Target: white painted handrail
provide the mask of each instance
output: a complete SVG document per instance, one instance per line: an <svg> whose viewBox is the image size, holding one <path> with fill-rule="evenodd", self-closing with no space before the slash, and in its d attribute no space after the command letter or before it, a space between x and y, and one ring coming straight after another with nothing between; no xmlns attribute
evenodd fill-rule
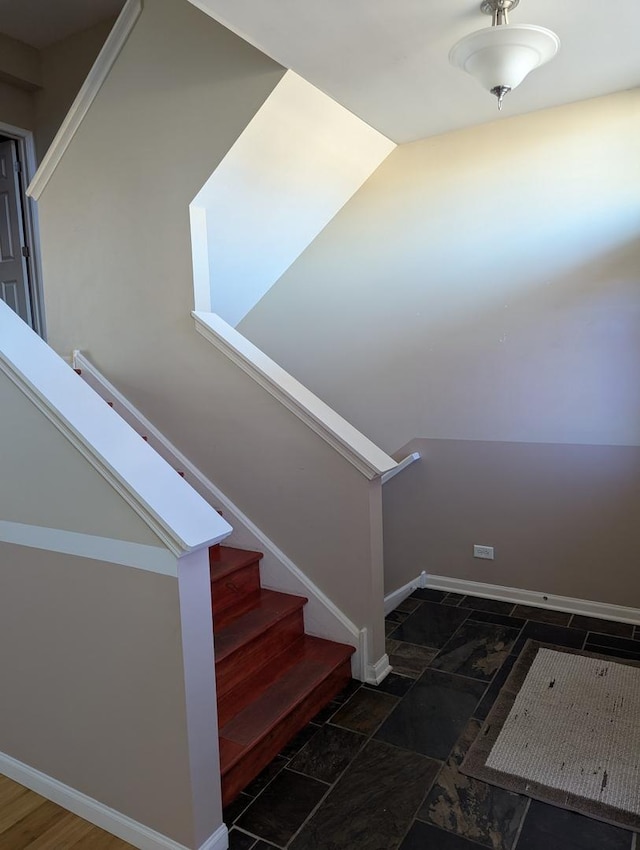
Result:
<svg viewBox="0 0 640 850"><path fill-rule="evenodd" d="M0 369L36 406L128 503L176 556L218 543L232 532L232 527L149 446L42 340L0 299Z"/></svg>
<svg viewBox="0 0 640 850"><path fill-rule="evenodd" d="M58 165L109 73L142 11L142 0L127 0L114 26L106 40L96 60L42 161L27 190L27 195L38 200Z"/></svg>
<svg viewBox="0 0 640 850"><path fill-rule="evenodd" d="M398 463L396 467L383 474L381 478L382 483L384 484L417 460L419 460L421 456L419 452L413 452Z"/></svg>
<svg viewBox="0 0 640 850"><path fill-rule="evenodd" d="M349 423L216 314L193 311L197 330L223 353L321 437L360 471L367 479L373 479L395 469L398 465L394 459L388 455Z"/></svg>

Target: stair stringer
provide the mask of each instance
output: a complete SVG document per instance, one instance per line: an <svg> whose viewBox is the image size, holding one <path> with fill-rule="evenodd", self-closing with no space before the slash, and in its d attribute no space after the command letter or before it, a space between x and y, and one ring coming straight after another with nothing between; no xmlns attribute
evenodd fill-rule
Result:
<svg viewBox="0 0 640 850"><path fill-rule="evenodd" d="M234 529L225 543L236 547L263 551L260 569L262 586L268 589L307 597L308 602L304 610L304 627L307 634L353 646L355 650L351 663L353 677L361 681L379 684L389 671L389 662L386 654L379 659L368 659L367 629L356 626L261 529L150 422L78 349L73 354L73 367L82 371L82 378L104 399L112 403L115 411L138 433L148 438L148 443L174 468L184 473L184 478L209 504L221 510Z"/></svg>

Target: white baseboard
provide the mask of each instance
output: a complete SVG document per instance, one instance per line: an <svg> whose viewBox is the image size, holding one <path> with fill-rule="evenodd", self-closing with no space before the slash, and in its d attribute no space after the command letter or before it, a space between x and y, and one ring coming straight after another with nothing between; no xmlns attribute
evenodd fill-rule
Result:
<svg viewBox="0 0 640 850"><path fill-rule="evenodd" d="M200 846L199 850L228 850L229 846L228 828L224 824L215 831L205 843Z"/></svg>
<svg viewBox="0 0 640 850"><path fill-rule="evenodd" d="M426 588L426 584L427 574L423 571L420 576L385 597L384 602L384 610L385 616L391 612L415 590L418 588Z"/></svg>
<svg viewBox="0 0 640 850"><path fill-rule="evenodd" d="M421 576L391 594L385 598L385 614L392 610L418 587L424 587L448 592L494 599L528 606L537 607L597 618L636 624L640 625L640 609L535 591L527 590L422 573Z"/></svg>
<svg viewBox="0 0 640 850"><path fill-rule="evenodd" d="M360 647L360 630L300 569L273 541L269 538L211 481L102 375L80 351L74 351L73 366L82 370L83 379L103 398L113 403L114 410L138 433L148 437L148 443L174 468L183 472L185 480L211 505L222 510L225 518L233 527L233 532L224 544L261 551L265 554L260 565L261 581L266 588L304 596L309 600L304 609L305 630L309 634L354 646L356 650L352 662L353 677L364 681L367 674L367 665Z"/></svg>
<svg viewBox="0 0 640 850"><path fill-rule="evenodd" d="M352 664L352 673L353 677L365 683L377 685L381 683L392 670L387 653L383 654L377 661L373 662L369 661L370 655L370 646L368 629L366 627L360 630L359 639L361 666L360 672L356 671Z"/></svg>
<svg viewBox="0 0 640 850"><path fill-rule="evenodd" d="M185 846L47 775L5 754L0 753L0 773L59 805L65 809L127 842L140 850L190 850ZM199 850L225 850L228 846L228 832L224 823L206 840Z"/></svg>
<svg viewBox="0 0 640 850"><path fill-rule="evenodd" d="M367 673L365 679L366 683L378 685L382 682L393 669L389 661L389 655L385 654L374 664L367 665Z"/></svg>

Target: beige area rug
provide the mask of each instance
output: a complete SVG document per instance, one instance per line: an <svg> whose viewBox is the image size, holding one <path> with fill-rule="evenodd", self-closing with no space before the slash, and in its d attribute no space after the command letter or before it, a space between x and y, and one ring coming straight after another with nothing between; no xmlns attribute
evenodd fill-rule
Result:
<svg viewBox="0 0 640 850"><path fill-rule="evenodd" d="M495 785L620 826L640 831L640 669L637 662L627 662L596 654L555 647L529 641L501 691L493 708L461 767L463 773Z"/></svg>

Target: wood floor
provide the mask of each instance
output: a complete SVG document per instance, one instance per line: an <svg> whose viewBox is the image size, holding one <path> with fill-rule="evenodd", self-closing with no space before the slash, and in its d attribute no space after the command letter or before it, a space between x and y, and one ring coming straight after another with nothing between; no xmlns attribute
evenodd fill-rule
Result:
<svg viewBox="0 0 640 850"><path fill-rule="evenodd" d="M135 850L131 845L113 836L43 797L5 777L0 775L0 850L75 850Z"/></svg>

